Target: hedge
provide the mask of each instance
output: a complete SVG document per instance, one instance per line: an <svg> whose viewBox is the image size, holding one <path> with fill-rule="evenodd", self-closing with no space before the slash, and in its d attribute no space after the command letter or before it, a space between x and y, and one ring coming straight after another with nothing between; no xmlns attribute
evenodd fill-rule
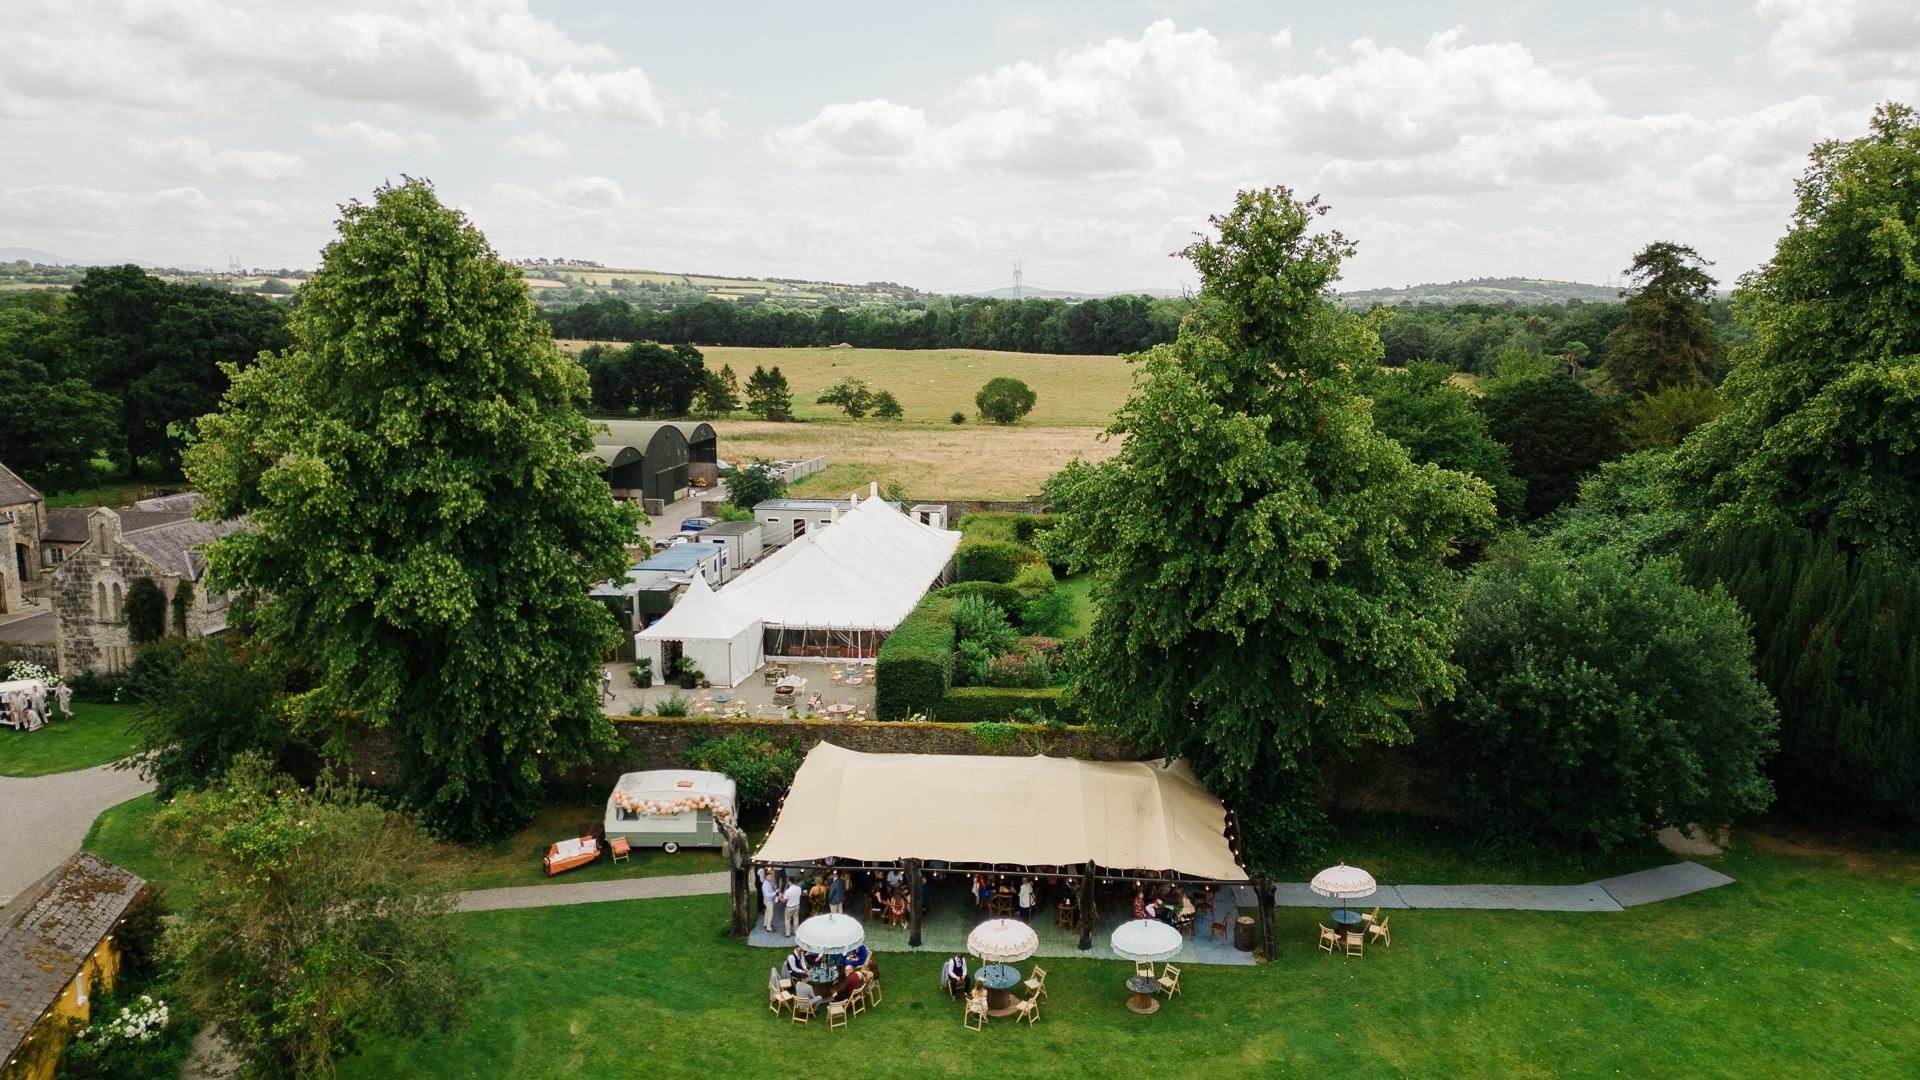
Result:
<svg viewBox="0 0 1920 1080"><path fill-rule="evenodd" d="M1036 534L1056 527L1059 518L1052 514L1026 514L997 511L980 511L963 515L955 525L964 534L971 523L992 521L1009 523L1015 539L1019 544L1031 544Z"/></svg>
<svg viewBox="0 0 1920 1080"><path fill-rule="evenodd" d="M1031 707L1050 717L1060 717L1070 723L1078 722L1075 718L1061 716L1059 700L1062 691L1057 688L1042 689L975 687L951 688L934 707L933 718L940 723L966 724L1007 721L1018 709Z"/></svg>
<svg viewBox="0 0 1920 1080"><path fill-rule="evenodd" d="M1010 585L989 581L965 581L936 591L936 595L952 599L968 595L980 595L998 605L1011 616L1017 614L1026 601L1019 590Z"/></svg>
<svg viewBox="0 0 1920 1080"><path fill-rule="evenodd" d="M951 598L932 593L896 628L879 649L876 661L876 719L897 720L937 709L951 685L956 635L950 619Z"/></svg>
<svg viewBox="0 0 1920 1080"><path fill-rule="evenodd" d="M983 541L975 543L963 543L957 550L955 558L957 576L961 582L984 581L1004 583L1012 580L1022 565L1044 562L1043 556L1035 549L1018 544L1001 541Z"/></svg>

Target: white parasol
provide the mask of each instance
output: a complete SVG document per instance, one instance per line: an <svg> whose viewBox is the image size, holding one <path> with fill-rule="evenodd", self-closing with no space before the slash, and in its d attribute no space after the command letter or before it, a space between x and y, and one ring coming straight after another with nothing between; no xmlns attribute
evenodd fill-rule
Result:
<svg viewBox="0 0 1920 1080"><path fill-rule="evenodd" d="M807 952L824 955L843 955L864 941L864 928L858 920L848 915L831 913L808 918L798 925L795 936L797 944Z"/></svg>
<svg viewBox="0 0 1920 1080"><path fill-rule="evenodd" d="M1019 920L1000 918L984 922L975 927L967 941L968 952L992 963L1011 963L1027 959L1036 952L1039 942L1037 933L1030 925Z"/></svg>
<svg viewBox="0 0 1920 1080"><path fill-rule="evenodd" d="M1343 864L1326 869L1317 874L1308 885L1315 894L1346 900L1372 895L1378 886L1372 876L1362 869Z"/></svg>
<svg viewBox="0 0 1920 1080"><path fill-rule="evenodd" d="M1111 947L1115 953L1125 958L1138 961L1161 961L1171 959L1179 954L1183 943L1180 931L1161 921L1153 919L1131 920L1118 927L1111 936Z"/></svg>

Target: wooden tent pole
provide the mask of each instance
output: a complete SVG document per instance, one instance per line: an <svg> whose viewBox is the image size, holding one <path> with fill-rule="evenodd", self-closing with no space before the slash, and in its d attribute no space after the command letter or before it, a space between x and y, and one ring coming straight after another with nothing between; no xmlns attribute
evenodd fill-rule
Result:
<svg viewBox="0 0 1920 1080"><path fill-rule="evenodd" d="M1079 898L1081 922L1081 935L1077 948L1082 951L1090 951L1092 947L1092 930L1096 912L1094 865L1089 861L1083 865L1083 873L1079 890Z"/></svg>
<svg viewBox="0 0 1920 1080"><path fill-rule="evenodd" d="M922 943L922 918L923 873L921 859L911 858L906 861L906 886L909 891L910 936L908 944L918 948Z"/></svg>

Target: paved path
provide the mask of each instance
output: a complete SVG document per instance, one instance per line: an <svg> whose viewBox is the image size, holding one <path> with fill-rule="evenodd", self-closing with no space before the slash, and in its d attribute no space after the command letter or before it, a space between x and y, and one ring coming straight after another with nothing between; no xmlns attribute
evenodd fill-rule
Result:
<svg viewBox="0 0 1920 1080"><path fill-rule="evenodd" d="M585 883L514 887L472 891L461 894L459 911L478 911L555 906L610 901L679 896L722 894L729 892L729 873L724 871L705 874L660 876Z"/></svg>
<svg viewBox="0 0 1920 1080"><path fill-rule="evenodd" d="M1389 909L1457 909L1571 911L1621 911L1626 907L1668 899L1732 883L1735 879L1690 861L1577 886L1475 885L1432 886L1418 885L1385 886L1358 904ZM503 888L462 893L461 911L481 911L673 896L724 894L730 889L727 871L707 874L650 877L601 882ZM1305 883L1278 883L1275 890L1277 907L1324 908L1332 901L1311 891ZM1238 886L1230 888L1239 906L1256 906L1251 887Z"/></svg>
<svg viewBox="0 0 1920 1080"><path fill-rule="evenodd" d="M1627 907L1677 897L1731 883L1735 879L1689 860L1583 885L1563 886L1517 885L1381 886L1376 893L1355 902L1357 906L1390 909L1450 909L1576 911L1620 911ZM1275 889L1275 903L1279 907L1326 908L1332 901L1311 891L1305 883L1278 883ZM1237 886L1236 898L1242 906L1254 906L1254 893L1248 886Z"/></svg>
<svg viewBox="0 0 1920 1080"><path fill-rule="evenodd" d="M151 791L155 786L132 771L115 771L110 764L89 769L32 778L0 777L0 853L0 903L22 891L78 850L96 818L108 808Z"/></svg>

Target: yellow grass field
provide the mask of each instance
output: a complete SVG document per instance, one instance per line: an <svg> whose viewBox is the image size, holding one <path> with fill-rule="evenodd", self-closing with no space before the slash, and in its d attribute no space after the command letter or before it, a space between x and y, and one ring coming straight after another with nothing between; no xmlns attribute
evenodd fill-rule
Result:
<svg viewBox="0 0 1920 1080"><path fill-rule="evenodd" d="M794 497L836 497L858 487L863 493L870 482L900 482L914 499L1023 499L1038 492L1041 481L1074 458L1101 461L1117 450L1119 441L1099 442L1097 428L975 425L937 427L868 421L786 424L751 421L716 421L720 455L732 461L754 456L777 459L804 459L826 454L830 468L789 488Z"/></svg>

